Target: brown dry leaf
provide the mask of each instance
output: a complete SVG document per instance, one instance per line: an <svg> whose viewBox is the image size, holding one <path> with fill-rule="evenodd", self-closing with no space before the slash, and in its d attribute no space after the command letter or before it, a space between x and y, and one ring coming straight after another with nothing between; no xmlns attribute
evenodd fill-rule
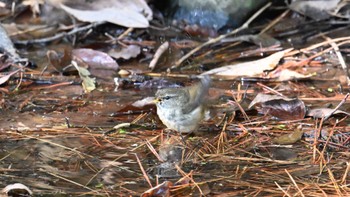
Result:
<svg viewBox="0 0 350 197"><path fill-rule="evenodd" d="M306 108L304 102L298 99L288 100L280 99L276 99L278 100L273 100L262 103L262 110L264 114L268 114L278 118L282 120L296 120L303 119L305 116L306 112Z"/></svg>
<svg viewBox="0 0 350 197"><path fill-rule="evenodd" d="M88 22L100 22L105 21L126 27L145 28L149 27L149 22L152 18L152 11L144 0L117 0L119 1L111 0L95 0L91 1L76 3L75 1L74 5L66 6L68 5L60 4L61 8L81 21ZM79 9L75 9L75 7L79 7Z"/></svg>
<svg viewBox="0 0 350 197"><path fill-rule="evenodd" d="M51 66L58 72L64 72L64 68L70 64L72 59L71 54L72 53L67 50L65 50L63 55L58 54L56 51L52 50L48 50L46 54L46 56Z"/></svg>
<svg viewBox="0 0 350 197"><path fill-rule="evenodd" d="M292 50L293 49L286 49L288 50L281 51L259 60L248 62L239 63L239 64L225 66L218 68L213 69L203 73L200 75L217 75L230 77L247 76L251 77L263 74L264 71L273 70L279 62L282 57L288 52Z"/></svg>

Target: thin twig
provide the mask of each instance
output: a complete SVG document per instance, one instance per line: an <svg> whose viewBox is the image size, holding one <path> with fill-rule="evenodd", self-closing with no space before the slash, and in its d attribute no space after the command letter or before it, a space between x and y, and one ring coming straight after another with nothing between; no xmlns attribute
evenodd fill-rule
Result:
<svg viewBox="0 0 350 197"><path fill-rule="evenodd" d="M43 142L59 147L73 152L76 153L81 156L83 155L88 157L92 158L94 157L90 155L79 151L74 148L72 148L56 143L49 140L47 140L35 137L28 135L23 134L14 132L9 132L12 134L21 135L19 136L27 137L31 139L35 139L39 141Z"/></svg>
<svg viewBox="0 0 350 197"><path fill-rule="evenodd" d="M91 188L76 182L68 179L59 175L43 170L38 170L44 172L53 176L60 179L64 180L68 182L84 188L98 194L99 194L101 193L97 191L92 189Z"/></svg>
<svg viewBox="0 0 350 197"><path fill-rule="evenodd" d="M335 178L333 173L330 168L327 168L327 171L330 179L333 184L335 190L340 197L343 196L341 191L340 190L340 186L339 188L338 182Z"/></svg>
<svg viewBox="0 0 350 197"><path fill-rule="evenodd" d="M14 44L24 45L33 44L37 44L49 42L68 36L73 35L79 32L84 31L89 29L103 24L107 22L103 21L101 22L97 22L89 24L85 26L75 28L68 32L63 32L55 35L51 37L43 38L39 39L27 40L22 41L20 40L14 41Z"/></svg>
<svg viewBox="0 0 350 197"><path fill-rule="evenodd" d="M129 153L134 151L144 146L146 144L144 143L143 143L138 146L123 154L117 157L110 162L111 164L120 159L129 155ZM87 185L93 180L97 177L98 173L99 174L105 169L111 165L108 165L103 167L94 175L93 175L87 183L86 185ZM158 135L154 137L149 140L150 141L152 141L160 137L158 136L160 135Z"/></svg>
<svg viewBox="0 0 350 197"><path fill-rule="evenodd" d="M155 67L158 61L162 54L164 54L164 53L169 47L169 42L167 41L165 42L161 45L159 47L155 53L152 60L151 61L149 65L150 70L154 70Z"/></svg>
<svg viewBox="0 0 350 197"><path fill-rule="evenodd" d="M346 101L350 94L350 93L347 93L343 99L331 112L327 114L324 118L326 120L336 112Z"/></svg>
<svg viewBox="0 0 350 197"><path fill-rule="evenodd" d="M138 163L142 173L144 176L144 177L148 183L151 189L153 187L151 182L146 172L143 167L141 162L138 157L136 153L134 153L135 157L136 157L137 163ZM149 143L148 140L147 142Z"/></svg>
<svg viewBox="0 0 350 197"><path fill-rule="evenodd" d="M293 197L288 193L287 194L287 190L286 192L275 180L274 182L279 189L286 195L289 197Z"/></svg>
<svg viewBox="0 0 350 197"><path fill-rule="evenodd" d="M334 40L328 37L324 36L323 36L326 40L330 41L330 44L331 46L334 50L338 58L340 64L342 68L345 72L346 74L348 69L348 68L342 55L339 49L339 46L333 41ZM347 83L349 86L350 80L348 74L347 77Z"/></svg>
<svg viewBox="0 0 350 197"><path fill-rule="evenodd" d="M290 12L290 10L287 10L284 12L279 16L275 19L267 26L262 30L260 31L259 35L260 35L266 32L267 31L276 24Z"/></svg>

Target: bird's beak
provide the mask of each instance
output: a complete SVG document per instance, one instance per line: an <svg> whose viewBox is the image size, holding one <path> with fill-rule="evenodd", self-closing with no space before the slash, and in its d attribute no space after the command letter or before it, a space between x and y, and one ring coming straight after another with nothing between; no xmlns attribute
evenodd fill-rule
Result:
<svg viewBox="0 0 350 197"><path fill-rule="evenodd" d="M155 104L160 102L162 100L159 98L155 98L153 101Z"/></svg>

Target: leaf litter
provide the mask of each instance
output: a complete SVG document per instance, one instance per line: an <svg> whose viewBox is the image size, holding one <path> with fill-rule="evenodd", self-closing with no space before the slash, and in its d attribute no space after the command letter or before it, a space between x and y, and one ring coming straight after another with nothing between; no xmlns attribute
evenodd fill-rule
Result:
<svg viewBox="0 0 350 197"><path fill-rule="evenodd" d="M4 188L14 183L28 191L29 195L51 195L60 193L69 195L176 196L284 196L347 196L350 191L348 186L350 167L349 159L350 139L349 126L348 76L344 62L340 57L348 54L349 37L341 34L346 26L334 26L335 30L321 29L327 33L327 37L314 33L307 34L299 28L291 32L278 30L277 26L287 24L287 19L297 21L306 28L314 28L312 19L295 19L288 9L265 25L253 23L253 19L258 20L262 12L272 12L270 2L256 12L243 25L215 38L192 37L190 41L176 26L166 27L161 17L153 14L154 8L144 7L146 2L134 0L130 3L133 18L110 25L107 19L82 23L79 12L62 6L52 5L55 9L69 11L77 20L73 23L60 22L55 35L46 32L33 39L26 31L5 33L2 39L9 47L2 51L1 92L0 106L1 166L0 187ZM158 88L174 88L195 84L197 75L211 73L214 82L209 92L208 104L213 111L212 118L202 122L197 132L186 136L164 128L157 116L152 98ZM44 2L36 2L28 0L25 4L33 15L23 15L29 26L37 24L32 17L45 18L38 5L44 6ZM259 43L260 35L268 36L281 46ZM16 36L11 37L13 42L29 51L15 50L7 35L21 35L23 40ZM105 8L106 2L88 11L93 16ZM293 43L293 50L288 43L295 40L307 40L300 48L297 41ZM244 35L244 30L260 31L254 36ZM114 48L126 49L115 55L111 55ZM16 14L8 17L19 17L23 10L15 9ZM242 34L244 39L232 39L235 34ZM121 69L131 71L118 76ZM37 67L28 62L26 58L36 63ZM79 3L75 7L86 11ZM332 9L335 21L338 13ZM29 48L30 43L40 45ZM140 26L149 28L127 28ZM157 35L164 35L157 41ZM138 1L142 6L134 6ZM119 82L116 89L114 81Z"/></svg>

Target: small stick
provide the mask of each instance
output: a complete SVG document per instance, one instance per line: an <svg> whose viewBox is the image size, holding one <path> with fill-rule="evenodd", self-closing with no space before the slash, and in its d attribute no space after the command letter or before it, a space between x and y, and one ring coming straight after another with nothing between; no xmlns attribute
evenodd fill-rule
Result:
<svg viewBox="0 0 350 197"><path fill-rule="evenodd" d="M328 41L330 41L330 44L331 46L334 50L338 58L340 64L342 68L346 73L348 69L348 68L342 55L337 44L333 41L334 40L326 36L322 36ZM347 77L347 84L350 85L350 80L348 74Z"/></svg>
<svg viewBox="0 0 350 197"><path fill-rule="evenodd" d="M154 56L149 65L149 67L151 70L155 70L154 69L158 61L161 56L169 47L169 42L167 41L163 43L157 50L154 55Z"/></svg>
<svg viewBox="0 0 350 197"><path fill-rule="evenodd" d="M66 36L72 35L82 31L88 30L89 29L103 24L107 22L103 21L101 22L91 23L91 24L81 27L75 28L68 32L63 32L55 35L51 37L44 38L38 39L29 40L19 41L21 40L14 41L14 44L26 45L31 44L35 44L44 43L56 40L62 38Z"/></svg>
<svg viewBox="0 0 350 197"><path fill-rule="evenodd" d="M274 182L279 189L286 195L289 197L293 197L288 193L287 194L287 190L286 192L275 180Z"/></svg>
<svg viewBox="0 0 350 197"><path fill-rule="evenodd" d="M267 31L276 24L290 12L290 10L287 10L284 12L279 16L275 19L259 33L260 35L266 32Z"/></svg>
<svg viewBox="0 0 350 197"><path fill-rule="evenodd" d="M129 28L120 35L118 36L117 40L120 40L124 38L135 29L131 27Z"/></svg>
<svg viewBox="0 0 350 197"><path fill-rule="evenodd" d="M72 180L66 178L57 174L52 173L42 169L39 169L39 171L44 172L48 174L50 174L50 175L63 180L73 184L79 186L95 193L100 194L101 194L101 193L91 188L81 184Z"/></svg>
<svg viewBox="0 0 350 197"><path fill-rule="evenodd" d="M347 93L341 102L328 114L324 117L325 121L327 119L335 113L346 101L350 94L350 93Z"/></svg>
<svg viewBox="0 0 350 197"><path fill-rule="evenodd" d="M144 176L144 177L148 183L151 188L153 187L149 178L142 165L141 162L136 153L134 154L137 160L137 164L138 163L141 170Z"/></svg>
<svg viewBox="0 0 350 197"><path fill-rule="evenodd" d="M301 190L296 183L294 179L288 171L286 168L285 171L291 180L294 185L297 189L302 197L306 197L305 196L302 192Z"/></svg>

